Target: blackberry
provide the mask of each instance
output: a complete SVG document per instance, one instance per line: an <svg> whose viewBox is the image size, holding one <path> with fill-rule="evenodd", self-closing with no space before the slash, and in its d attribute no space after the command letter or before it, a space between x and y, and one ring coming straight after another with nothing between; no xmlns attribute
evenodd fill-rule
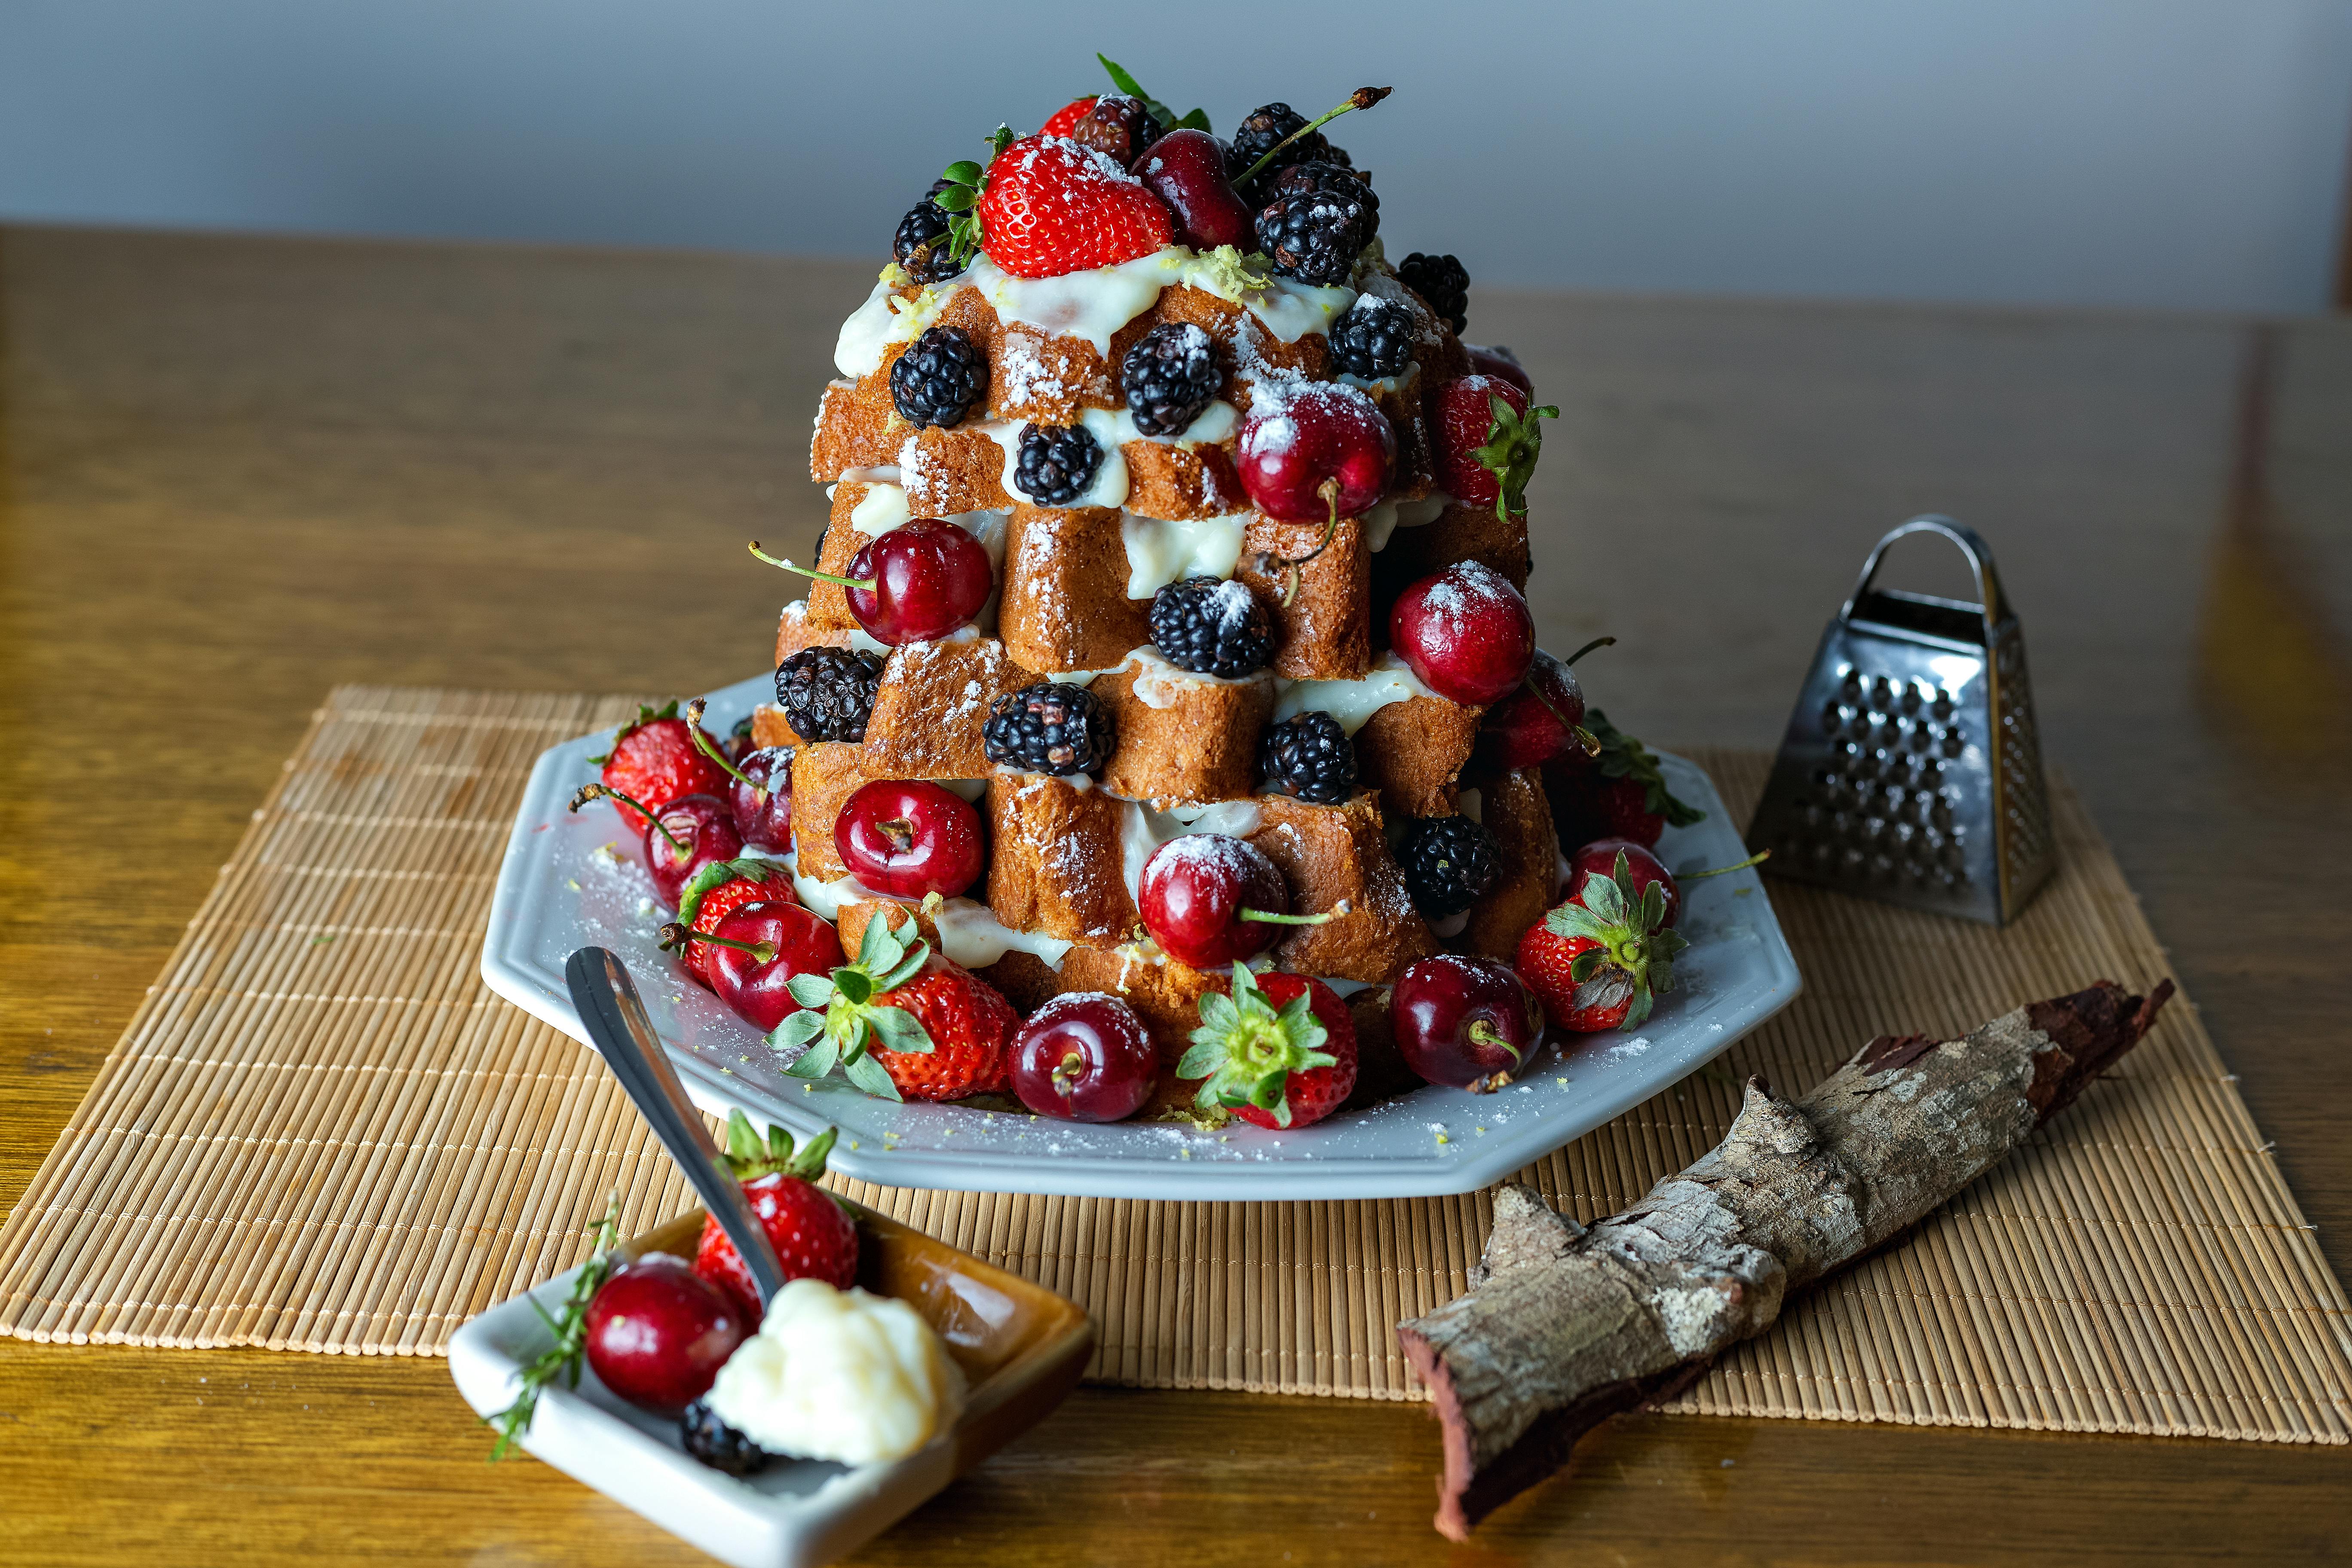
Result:
<svg viewBox="0 0 2352 1568"><path fill-rule="evenodd" d="M1396 268L1400 279L1420 295L1434 314L1447 321L1457 334L1466 329L1468 274L1457 258L1450 254L1430 255L1413 251Z"/></svg>
<svg viewBox="0 0 2352 1568"><path fill-rule="evenodd" d="M1105 153L1122 168L1132 172L1150 145L1167 133L1168 127L1160 123L1139 100L1121 94L1107 94L1097 99L1094 108L1073 127L1070 139Z"/></svg>
<svg viewBox="0 0 2352 1568"><path fill-rule="evenodd" d="M863 742L885 662L877 653L816 646L793 654L778 666L775 680L778 701L793 731L805 742Z"/></svg>
<svg viewBox="0 0 2352 1568"><path fill-rule="evenodd" d="M1226 161L1228 176L1239 184L1243 175L1273 148L1309 122L1285 102L1274 102L1261 107L1240 121L1231 141ZM1266 169L1239 193L1253 207L1265 205L1261 194L1274 176L1292 165L1315 161L1345 163L1346 154L1332 147L1320 131L1309 132L1283 149Z"/></svg>
<svg viewBox="0 0 2352 1568"><path fill-rule="evenodd" d="M1243 583L1197 575L1162 587L1155 594L1149 617L1153 646L1171 662L1192 672L1231 678L1244 677L1265 666L1274 655L1276 630L1271 612Z"/></svg>
<svg viewBox="0 0 2352 1568"><path fill-rule="evenodd" d="M965 266L953 260L949 216L934 200L950 183L936 180L927 196L903 217L894 236L893 257L906 275L920 284L940 282L961 274Z"/></svg>
<svg viewBox="0 0 2352 1568"><path fill-rule="evenodd" d="M736 1477L747 1477L763 1470L774 1457L740 1431L726 1424L704 1400L698 1399L686 1407L680 1418L680 1436L685 1451L702 1464Z"/></svg>
<svg viewBox="0 0 2352 1568"><path fill-rule="evenodd" d="M1329 329L1328 339L1332 355L1345 372L1367 380L1378 380L1399 375L1412 358L1415 324L1412 313L1396 302L1364 294Z"/></svg>
<svg viewBox="0 0 2352 1568"><path fill-rule="evenodd" d="M1370 240L1376 221L1357 193L1326 188L1310 188L1276 195L1256 214L1255 231L1258 246L1271 259L1276 272L1307 283L1327 286L1343 285L1350 279L1357 258Z"/></svg>
<svg viewBox="0 0 2352 1568"><path fill-rule="evenodd" d="M1083 426L1025 425L1020 437L1017 468L1017 489L1034 505L1042 507L1070 507L1091 488L1104 455L1093 432Z"/></svg>
<svg viewBox="0 0 2352 1568"><path fill-rule="evenodd" d="M1119 381L1137 429L1147 437L1180 435L1202 412L1222 388L1223 375L1214 357L1213 342L1203 329L1192 323L1162 322L1132 344L1122 361Z"/></svg>
<svg viewBox="0 0 2352 1568"><path fill-rule="evenodd" d="M1098 697L1085 688L1047 681L997 699L983 730L984 751L989 762L1024 772L1065 776L1094 772L1109 761L1116 737L1113 721Z"/></svg>
<svg viewBox="0 0 2352 1568"><path fill-rule="evenodd" d="M893 363L889 378L892 399L898 412L912 425L949 427L959 424L975 405L984 404L990 378L985 355L962 330L949 326L936 326L923 332Z"/></svg>
<svg viewBox="0 0 2352 1568"><path fill-rule="evenodd" d="M1428 920L1440 920L1467 910L1495 886L1501 874L1499 849L1495 838L1484 826L1464 816L1417 818L1409 826L1396 854L1415 908Z"/></svg>
<svg viewBox="0 0 2352 1568"><path fill-rule="evenodd" d="M1286 167L1265 180L1265 205L1282 196L1315 190L1350 196L1365 206L1370 221L1370 234L1378 234L1380 202L1367 177L1340 163L1325 161L1311 161Z"/></svg>
<svg viewBox="0 0 2352 1568"><path fill-rule="evenodd" d="M1338 721L1328 711L1309 710L1271 726L1262 734L1257 764L1266 786L1310 804L1329 805L1342 804L1352 795L1358 770L1351 741Z"/></svg>

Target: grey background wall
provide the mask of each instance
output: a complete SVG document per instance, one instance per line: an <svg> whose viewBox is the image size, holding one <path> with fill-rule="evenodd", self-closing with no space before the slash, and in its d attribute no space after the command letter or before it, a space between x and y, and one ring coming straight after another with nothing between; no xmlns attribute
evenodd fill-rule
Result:
<svg viewBox="0 0 2352 1568"><path fill-rule="evenodd" d="M1214 0L1087 7L1045 0L875 5L733 0L0 0L0 216L21 219L880 255L898 215L1000 117L1026 131L1074 93L1100 87L1095 48L1124 61L1169 102L1207 106L1218 129L1270 98L1315 112L1362 82L1393 82L1397 99L1344 125L1343 143L1377 174L1392 245L1457 251L1483 282L1624 289L2306 311L2326 305L2352 144L2352 0L1647 0L1642 4L1368 0L1297 7Z"/></svg>

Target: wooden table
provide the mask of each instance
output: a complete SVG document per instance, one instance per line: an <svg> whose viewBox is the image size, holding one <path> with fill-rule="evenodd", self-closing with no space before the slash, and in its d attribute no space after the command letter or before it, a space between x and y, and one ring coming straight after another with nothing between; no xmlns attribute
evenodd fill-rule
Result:
<svg viewBox="0 0 2352 1568"><path fill-rule="evenodd" d="M767 660L779 580L741 555L748 536L804 547L824 519L804 446L838 322L864 292L866 265L16 230L0 228L0 1204L15 1203L330 684L352 680L551 689L694 690L742 677ZM1486 294L1472 310L1476 334L1516 345L1561 416L1534 489L1538 609L1550 647L1618 635L1588 679L1615 718L1653 739L1773 744L1817 635L1872 538L1914 510L1949 510L1990 537L2028 632L2044 734L2110 836L2338 1271L2352 1268L2352 323ZM1587 1443L1570 1474L1505 1510L1460 1549L1428 1531L1436 1441L1418 1406L1085 1389L1054 1419L874 1545L863 1562L1160 1563L2084 1561L2240 1554L2264 1562L2341 1552L2352 1500L2347 1450L1718 1419L1628 1418ZM438 1362L0 1345L0 1554L14 1563L419 1562L629 1563L696 1560L667 1536L532 1461L497 1467ZM1924 552L1919 585L1957 584L1957 568Z"/></svg>

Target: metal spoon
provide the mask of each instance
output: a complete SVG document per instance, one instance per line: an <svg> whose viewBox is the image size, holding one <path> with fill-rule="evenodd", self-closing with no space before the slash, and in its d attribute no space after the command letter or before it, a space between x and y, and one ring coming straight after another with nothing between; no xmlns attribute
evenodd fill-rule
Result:
<svg viewBox="0 0 2352 1568"><path fill-rule="evenodd" d="M571 996L589 1037L649 1125L687 1176L747 1265L764 1309L784 1282L781 1264L764 1228L688 1097L650 1021L629 973L618 955L600 947L585 947L572 953L564 970Z"/></svg>

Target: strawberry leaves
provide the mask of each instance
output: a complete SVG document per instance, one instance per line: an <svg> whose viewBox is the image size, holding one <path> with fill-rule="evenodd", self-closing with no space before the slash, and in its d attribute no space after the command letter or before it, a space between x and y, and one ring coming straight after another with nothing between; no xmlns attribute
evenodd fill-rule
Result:
<svg viewBox="0 0 2352 1568"><path fill-rule="evenodd" d="M681 890L677 921L690 931L702 902L709 893L728 882L740 879L764 884L773 878L782 879L789 886L789 870L781 861L755 857L711 862L699 868Z"/></svg>
<svg viewBox="0 0 2352 1568"><path fill-rule="evenodd" d="M1535 470L1541 447L1540 419L1559 416L1556 405L1536 406L1522 417L1502 395L1489 394L1493 418L1486 444L1473 450L1472 457L1496 477L1499 487L1496 506L1497 519L1507 523L1526 513L1525 489Z"/></svg>
<svg viewBox="0 0 2352 1568"><path fill-rule="evenodd" d="M875 1047L903 1053L931 1053L935 1043L914 1015L878 999L918 976L929 958L929 944L919 937L907 942L889 930L886 921L877 917L866 925L856 961L824 974L805 973L793 976L786 986L798 1006L767 1038L772 1048L802 1052L785 1068L786 1075L811 1080L827 1078L837 1067L847 1080L874 1097L896 1100L903 1098L882 1064L870 1054Z"/></svg>
<svg viewBox="0 0 2352 1568"><path fill-rule="evenodd" d="M1179 1079L1203 1079L1194 1100L1200 1107L1234 1109L1249 1105L1272 1113L1280 1127L1291 1125L1286 1087L1290 1074L1336 1065L1338 1058L1322 1049L1329 1032L1311 1012L1311 994L1304 991L1276 1010L1245 965L1235 963L1231 994L1205 993L1197 1005L1201 1023L1176 1069Z"/></svg>
<svg viewBox="0 0 2352 1568"><path fill-rule="evenodd" d="M745 1184L778 1173L814 1183L824 1172L826 1159L838 1135L835 1128L828 1127L795 1150L793 1138L786 1129L772 1124L763 1142L743 1111L739 1109L730 1111L723 1158L732 1175Z"/></svg>
<svg viewBox="0 0 2352 1568"><path fill-rule="evenodd" d="M1622 1026L1635 1027L1651 1015L1655 994L1672 991L1672 960L1690 944L1665 923L1665 895L1663 884L1654 882L1636 890L1626 854L1619 851L1610 877L1588 876L1573 900L1552 910L1545 919L1548 929L1558 935L1593 943L1576 954L1570 964L1570 977L1578 986L1578 1008L1606 1008L1633 996Z"/></svg>
<svg viewBox="0 0 2352 1568"><path fill-rule="evenodd" d="M981 231L975 205L988 181L985 168L977 162L963 160L950 163L940 176L950 186L930 199L948 215L952 261L961 266L981 247ZM1007 125L1002 123L984 139L991 148L991 163L1015 139Z"/></svg>
<svg viewBox="0 0 2352 1568"><path fill-rule="evenodd" d="M1591 709L1586 714L1585 726L1600 745L1593 765L1605 779L1631 779L1643 787L1645 810L1663 816L1670 826L1685 827L1704 819L1706 813L1677 799L1666 786L1656 757L1642 742L1616 729L1599 709Z"/></svg>
<svg viewBox="0 0 2352 1568"><path fill-rule="evenodd" d="M1196 107L1180 118L1164 104L1149 95L1132 75L1118 64L1097 52L1097 58L1119 91L1139 101L1157 121L1170 129L1195 129L1207 132L1212 127L1203 110Z"/></svg>

